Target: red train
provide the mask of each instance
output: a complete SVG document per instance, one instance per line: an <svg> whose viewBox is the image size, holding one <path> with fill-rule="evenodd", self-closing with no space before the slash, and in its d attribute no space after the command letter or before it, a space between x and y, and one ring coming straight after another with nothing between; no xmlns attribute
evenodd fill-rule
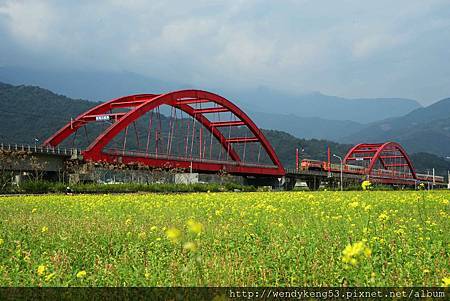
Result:
<svg viewBox="0 0 450 301"><path fill-rule="evenodd" d="M303 159L301 162L300 168L303 170L316 170L325 171L340 172L340 168L341 168L340 164L328 163L323 161L308 159ZM365 170L365 168L360 166L354 165L344 164L342 167L344 173L360 174L364 174Z"/></svg>
<svg viewBox="0 0 450 301"><path fill-rule="evenodd" d="M322 161L318 160L306 159L302 159L300 166L301 170L313 170L331 172L340 172L340 164L329 163ZM371 174L376 175L380 177L384 177L411 178L411 174L391 170L383 169L374 169ZM362 166L343 164L342 169L344 173L355 174L366 174L366 168ZM419 174L416 173L417 179L421 181L433 181L433 175ZM434 176L435 183L444 183L444 177L440 176Z"/></svg>

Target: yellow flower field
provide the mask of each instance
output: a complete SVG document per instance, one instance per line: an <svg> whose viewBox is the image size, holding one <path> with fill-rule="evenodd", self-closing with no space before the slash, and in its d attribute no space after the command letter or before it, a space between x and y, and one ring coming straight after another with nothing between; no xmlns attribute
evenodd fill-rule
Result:
<svg viewBox="0 0 450 301"><path fill-rule="evenodd" d="M14 196L0 198L0 282L2 286L343 286L436 286L449 285L450 269L450 192L391 192L365 191L361 192L286 192L163 194Z"/></svg>

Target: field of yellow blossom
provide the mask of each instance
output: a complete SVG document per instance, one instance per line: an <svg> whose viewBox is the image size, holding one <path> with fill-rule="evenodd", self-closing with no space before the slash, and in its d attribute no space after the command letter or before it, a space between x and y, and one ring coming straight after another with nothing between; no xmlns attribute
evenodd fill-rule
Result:
<svg viewBox="0 0 450 301"><path fill-rule="evenodd" d="M279 192L166 194L13 196L0 198L0 282L2 286L344 286L437 286L450 285L450 193L443 191L428 192L424 191L396 192L366 191L362 192Z"/></svg>

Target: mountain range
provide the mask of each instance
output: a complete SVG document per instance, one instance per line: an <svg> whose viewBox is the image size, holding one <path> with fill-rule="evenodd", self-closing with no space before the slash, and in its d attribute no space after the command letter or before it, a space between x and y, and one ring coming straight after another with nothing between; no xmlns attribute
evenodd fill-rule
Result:
<svg viewBox="0 0 450 301"><path fill-rule="evenodd" d="M200 87L186 83L174 83L129 72L41 70L19 67L0 67L0 81L16 85L36 85L73 98L80 98L95 101L103 101L125 95L143 93L163 93L169 91L190 88L195 88L213 91L229 99L245 110L262 127L285 131L297 137L327 139L336 141L359 131L368 123L406 114L421 106L414 100L396 98L388 99L350 99L322 94L318 92L291 94L263 87L243 90L238 90L209 87Z"/></svg>
<svg viewBox="0 0 450 301"><path fill-rule="evenodd" d="M408 113L413 110L422 107L416 100L397 98L365 98L353 99L327 95L317 92L291 94L274 90L264 87L260 87L252 90L232 92L224 91L225 96L228 94L242 103L242 107L247 111L265 113L275 113L285 115L293 114L299 117L318 117L325 119L336 121L351 121L364 124L392 117L401 116Z"/></svg>
<svg viewBox="0 0 450 301"><path fill-rule="evenodd" d="M427 107L417 109L403 116L384 120L372 123L352 134L340 140L341 142L352 143L357 143L367 141L373 141L375 142L391 140L399 143L409 150L415 152L427 152L436 154L443 157L450 157L450 97L439 101Z"/></svg>

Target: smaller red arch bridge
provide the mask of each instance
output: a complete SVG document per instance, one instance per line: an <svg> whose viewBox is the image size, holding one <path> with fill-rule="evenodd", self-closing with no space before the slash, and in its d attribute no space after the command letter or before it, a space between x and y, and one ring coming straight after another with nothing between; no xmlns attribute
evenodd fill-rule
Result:
<svg viewBox="0 0 450 301"><path fill-rule="evenodd" d="M176 168L213 173L224 171L230 174L279 177L285 175L285 171L274 150L261 131L245 113L230 101L214 93L198 90L184 90L161 94L141 94L127 96L107 101L91 109L75 118L44 142L44 146L56 147L73 135L73 145L78 131L84 127L84 144L82 154L84 159L89 161L130 164L137 164L170 169ZM94 129L95 139L89 140L87 126L93 124L101 124L102 129Z"/></svg>
<svg viewBox="0 0 450 301"><path fill-rule="evenodd" d="M290 179L291 189L297 179L301 179L305 181L310 189L318 189L321 183L326 182L330 183L340 181L340 173L342 167L343 179L343 183L357 183L363 180L369 180L373 183L402 186L415 186L421 183L435 184L440 186L444 185L444 177L438 176L420 174L416 172L410 159L407 153L400 144L393 142L388 142L384 143L364 143L358 144L351 148L342 160L342 165L329 162L306 159L302 160L301 165L294 171L289 171L287 175Z"/></svg>
<svg viewBox="0 0 450 301"><path fill-rule="evenodd" d="M399 184L414 185L418 179L412 163L407 153L400 144L393 142L387 142L385 143L378 143L372 144L364 143L358 144L349 150L344 159L343 163L348 165L361 167L361 172L365 175L373 182L388 184Z"/></svg>

